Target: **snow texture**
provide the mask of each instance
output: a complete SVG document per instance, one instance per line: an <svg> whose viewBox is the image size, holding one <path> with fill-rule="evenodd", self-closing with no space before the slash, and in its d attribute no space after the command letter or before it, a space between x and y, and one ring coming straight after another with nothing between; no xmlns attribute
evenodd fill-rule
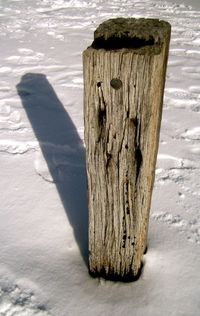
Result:
<svg viewBox="0 0 200 316"><path fill-rule="evenodd" d="M0 239L1 243L0 262L0 316L31 316L102 315L109 316L113 315L158 316L162 315L179 316L198 316L200 308L200 180L200 5L198 0L171 0L167 2L159 0L116 0L110 1L102 0L86 1L72 0L0 0L0 28L1 40L0 63L0 193ZM149 230L149 242L148 251L144 258L144 268L140 279L136 282L126 284L90 278L87 269L87 246L88 220L84 141L83 110L82 51L92 43L94 29L104 20L116 16L133 17L155 17L169 21L172 26L172 34L165 92L163 115Z"/></svg>

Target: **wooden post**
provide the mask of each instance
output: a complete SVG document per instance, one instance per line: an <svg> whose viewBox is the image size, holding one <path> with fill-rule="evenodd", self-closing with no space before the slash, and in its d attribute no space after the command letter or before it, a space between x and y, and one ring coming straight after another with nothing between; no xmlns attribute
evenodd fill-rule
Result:
<svg viewBox="0 0 200 316"><path fill-rule="evenodd" d="M97 28L94 35L94 41L90 47L83 52L84 84L84 113L89 205L89 272L96 277L104 277L109 279L129 281L137 278L141 270L143 254L147 245L147 234L152 191L154 181L155 167L158 147L165 79L171 28L169 23L155 19L116 18L106 21Z"/></svg>

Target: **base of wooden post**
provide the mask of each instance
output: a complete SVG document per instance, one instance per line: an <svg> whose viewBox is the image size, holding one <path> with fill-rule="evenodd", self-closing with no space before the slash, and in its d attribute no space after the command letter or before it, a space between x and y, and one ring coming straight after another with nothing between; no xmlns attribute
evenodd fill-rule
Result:
<svg viewBox="0 0 200 316"><path fill-rule="evenodd" d="M117 282L123 282L127 283L131 282L136 281L140 278L141 274L142 274L144 265L142 261L141 263L141 267L139 269L137 274L135 275L134 275L131 273L127 273L127 274L122 276L120 273L120 275L112 273L106 273L105 269L102 269L100 272L96 271L90 271L90 268L89 271L90 276L96 279L97 278L104 278L105 280Z"/></svg>

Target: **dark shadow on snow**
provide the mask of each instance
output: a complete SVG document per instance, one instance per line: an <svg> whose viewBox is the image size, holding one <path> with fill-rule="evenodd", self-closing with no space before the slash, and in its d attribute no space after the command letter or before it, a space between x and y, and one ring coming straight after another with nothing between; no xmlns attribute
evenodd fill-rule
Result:
<svg viewBox="0 0 200 316"><path fill-rule="evenodd" d="M74 231L74 234L82 255L85 262L88 263L88 213L87 204L86 181L85 158L85 150L82 141L79 136L75 126L44 74L34 74L30 73L23 76L20 82L17 86L17 90L32 126L35 134L40 144L41 149L48 165L49 170L57 188L68 218L71 225ZM55 160L59 162L56 168Z"/></svg>

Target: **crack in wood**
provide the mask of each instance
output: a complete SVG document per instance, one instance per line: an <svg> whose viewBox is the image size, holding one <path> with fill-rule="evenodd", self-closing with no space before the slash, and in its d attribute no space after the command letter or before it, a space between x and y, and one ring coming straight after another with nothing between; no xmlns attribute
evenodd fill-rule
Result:
<svg viewBox="0 0 200 316"><path fill-rule="evenodd" d="M140 135L141 125L140 121L137 117L134 119L135 129L136 127L135 136L135 155L136 173L136 178L135 182L137 185L137 183L139 176L143 160L143 158L140 146Z"/></svg>
<svg viewBox="0 0 200 316"><path fill-rule="evenodd" d="M137 147L135 151L136 168L136 183L137 183L141 168L143 160L142 153L140 149L140 147Z"/></svg>
<svg viewBox="0 0 200 316"><path fill-rule="evenodd" d="M103 134L105 134L106 120L107 116L106 109L106 103L104 97L101 81L97 83L98 91L99 102L98 111L98 116L99 134L98 141L99 143L101 139L105 139L103 137Z"/></svg>
<svg viewBox="0 0 200 316"><path fill-rule="evenodd" d="M111 154L107 152L106 155L106 159L107 157L106 162L106 169L108 169L110 163L112 158L112 154Z"/></svg>

